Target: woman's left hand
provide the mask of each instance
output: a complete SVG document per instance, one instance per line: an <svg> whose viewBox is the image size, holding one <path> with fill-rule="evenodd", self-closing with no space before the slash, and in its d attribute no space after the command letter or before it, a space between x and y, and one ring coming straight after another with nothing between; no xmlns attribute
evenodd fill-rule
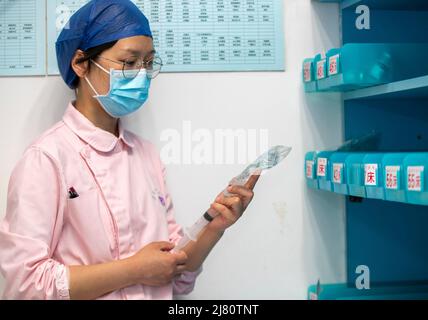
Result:
<svg viewBox="0 0 428 320"><path fill-rule="evenodd" d="M254 196L253 190L260 176L261 175L252 175L244 186L229 186L227 191L233 195L229 196L225 196L222 191L216 198L214 203L210 207L210 211L214 211L219 214L208 224L207 228L213 231L219 232L223 232L238 221L252 200Z"/></svg>

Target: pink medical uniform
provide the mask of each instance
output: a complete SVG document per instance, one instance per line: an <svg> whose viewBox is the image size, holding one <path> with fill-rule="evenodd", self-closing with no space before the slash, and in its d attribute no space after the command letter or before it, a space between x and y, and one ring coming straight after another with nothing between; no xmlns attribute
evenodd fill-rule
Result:
<svg viewBox="0 0 428 320"><path fill-rule="evenodd" d="M70 103L61 121L48 130L29 147L13 171L9 183L6 215L0 226L0 270L6 280L4 299L69 299L69 275L68 266L99 264L130 257L152 241L169 241L177 243L182 236L182 229L175 221L172 202L165 183L165 169L153 144L124 129L119 121L119 138L96 127ZM174 294L187 294L193 290L196 278L201 272L201 268L196 272L185 272L168 285L161 287L136 285L107 294L99 299L172 299Z"/></svg>

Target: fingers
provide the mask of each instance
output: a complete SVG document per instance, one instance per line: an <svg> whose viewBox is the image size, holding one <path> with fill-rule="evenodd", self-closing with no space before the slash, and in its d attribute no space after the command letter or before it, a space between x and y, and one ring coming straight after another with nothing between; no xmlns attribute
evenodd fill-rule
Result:
<svg viewBox="0 0 428 320"><path fill-rule="evenodd" d="M246 209L249 204L252 200L254 196L254 192L252 190L242 186L232 186L227 189L232 195L232 197L235 196L239 197L241 199L242 209Z"/></svg>
<svg viewBox="0 0 428 320"><path fill-rule="evenodd" d="M186 263L188 259L187 255L184 251L180 251L176 253L173 253L175 260L175 265L174 276L182 274L185 270L186 272Z"/></svg>
<svg viewBox="0 0 428 320"><path fill-rule="evenodd" d="M175 246L175 244L174 243L162 241L163 242L157 242L153 243L154 246L161 251L171 251Z"/></svg>
<svg viewBox="0 0 428 320"><path fill-rule="evenodd" d="M231 210L224 205L223 205L219 203L213 203L212 205L211 203L211 208L215 209L217 211L226 219L232 222L235 222L237 219Z"/></svg>
<svg viewBox="0 0 428 320"><path fill-rule="evenodd" d="M243 207L242 201L239 197L235 196L227 197L221 196L216 199L216 202L221 204L227 207L232 208L234 212L241 212Z"/></svg>
<svg viewBox="0 0 428 320"><path fill-rule="evenodd" d="M246 187L251 190L253 190L256 184L260 177L260 174L253 174L246 183L245 186Z"/></svg>
<svg viewBox="0 0 428 320"><path fill-rule="evenodd" d="M185 265L178 265L176 269L175 275L176 273L176 275L181 274L186 271L187 266Z"/></svg>
<svg viewBox="0 0 428 320"><path fill-rule="evenodd" d="M188 259L188 258L187 254L183 251L173 252L172 254L175 260L175 263L178 265L182 265L186 263Z"/></svg>
<svg viewBox="0 0 428 320"><path fill-rule="evenodd" d="M228 187L227 191L235 195L242 196L240 197L252 199L253 195L254 197L254 192L250 189L244 186L231 186L229 187Z"/></svg>

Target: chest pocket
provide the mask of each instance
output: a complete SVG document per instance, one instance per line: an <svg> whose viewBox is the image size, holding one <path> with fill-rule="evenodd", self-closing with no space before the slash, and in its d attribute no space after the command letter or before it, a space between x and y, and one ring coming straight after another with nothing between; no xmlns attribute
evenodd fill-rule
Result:
<svg viewBox="0 0 428 320"><path fill-rule="evenodd" d="M115 229L108 210L98 189L94 188L84 192L73 199L69 198L67 202L66 227L79 238L77 243L81 243L86 248L83 252L88 253L90 261L94 259L101 261L112 259L115 248Z"/></svg>

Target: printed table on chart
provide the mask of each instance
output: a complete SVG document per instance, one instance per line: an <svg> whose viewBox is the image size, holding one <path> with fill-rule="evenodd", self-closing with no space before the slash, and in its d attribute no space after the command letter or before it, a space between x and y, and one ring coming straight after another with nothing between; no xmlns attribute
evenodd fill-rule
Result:
<svg viewBox="0 0 428 320"><path fill-rule="evenodd" d="M0 0L0 75L38 75L45 74L45 54L45 18L44 1L36 0Z"/></svg>
<svg viewBox="0 0 428 320"><path fill-rule="evenodd" d="M284 49L282 23L282 1L268 0L214 1L210 0L134 0L135 4L143 11L150 21L154 39L154 45L164 61L165 66L163 70L169 72L194 71L272 71L284 69ZM53 74L58 73L55 56L54 43L61 29L75 11L88 1L83 0L66 1L48 1L48 12L54 13L48 15L48 27L49 73ZM56 17L55 21L49 19L49 17Z"/></svg>

